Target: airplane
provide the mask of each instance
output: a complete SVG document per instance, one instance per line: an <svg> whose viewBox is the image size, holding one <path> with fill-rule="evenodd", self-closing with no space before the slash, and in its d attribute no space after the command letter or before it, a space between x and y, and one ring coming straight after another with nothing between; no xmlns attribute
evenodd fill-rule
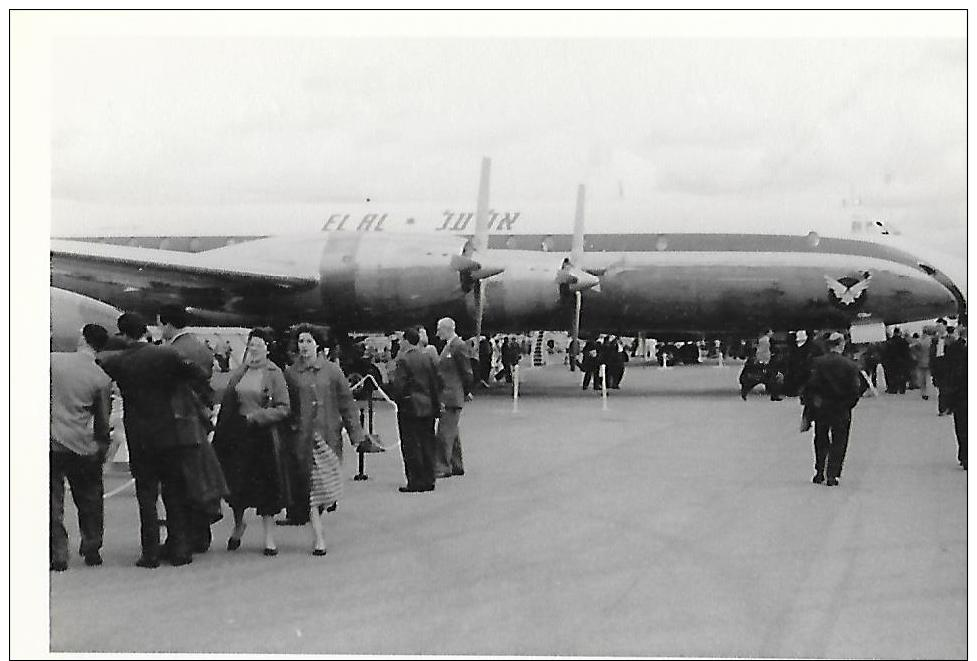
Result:
<svg viewBox="0 0 977 661"><path fill-rule="evenodd" d="M454 316L463 335L492 331L570 328L575 339L578 332L739 334L803 328L847 328L854 324L892 324L966 313L965 270L948 268L949 259L924 255L895 236L868 237L828 234L659 232L651 234L583 234L585 191L579 187L573 234L511 234L518 212L493 212L488 204L489 160L484 158L475 213L440 211L435 216L408 216L411 225L441 224L434 232L392 232L396 214L370 211L352 225L346 214L332 214L318 231L273 236L156 238L154 249L137 237L97 237L87 241L54 238L51 243L51 285L126 309L154 313L161 303L180 302L200 324L244 326L309 321L357 331L386 331ZM473 220L474 234L464 234Z"/></svg>

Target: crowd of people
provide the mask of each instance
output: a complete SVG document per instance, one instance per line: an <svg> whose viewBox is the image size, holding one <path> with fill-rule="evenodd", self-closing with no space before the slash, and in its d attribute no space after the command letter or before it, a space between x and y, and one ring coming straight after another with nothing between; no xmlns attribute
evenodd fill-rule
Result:
<svg viewBox="0 0 977 661"><path fill-rule="evenodd" d="M803 407L801 430L806 431L814 424L815 471L814 482L837 486L847 447L852 411L866 390L878 387L878 372L880 367L888 394L905 394L908 389L919 389L923 400L928 400L930 379L938 392L937 416L953 414L958 449L957 460L962 469L967 469L967 330L965 326L950 327L943 318L934 325L925 327L908 341L898 327L892 329L886 340L858 347L847 341L842 333L828 331L817 334L803 330L789 334L787 343L775 343L770 329L759 336L739 375L741 397L744 401L755 386L762 384L772 401L780 401L787 397L799 397Z"/></svg>
<svg viewBox="0 0 977 661"><path fill-rule="evenodd" d="M186 310L178 306L163 306L157 320L163 342L152 342L145 319L130 312L120 316L116 336L94 323L83 327L76 352L51 354L50 507L50 569L65 571L70 557L64 519L65 482L69 485L78 512L81 554L89 566L100 566L104 531L103 464L107 460L113 383L121 397L125 434L140 523L139 567L156 568L163 562L182 567L212 547L211 525L222 519L222 502L229 504L234 524L225 548L232 552L241 548L247 525L246 512L252 508L261 519L263 555L276 557L275 525L309 526L314 557L326 554L323 514L336 510L342 491L343 431L356 449L370 440L362 430L360 412L348 378L356 370L381 376L362 349L327 347L321 328L306 324L294 326L285 341L268 328L254 328L248 335L244 358L231 373L218 403L211 385L215 363L213 347L188 331ZM398 401L398 423L407 484L399 489L406 493L433 491L436 479L465 475L459 425L464 402L471 400L474 375L469 346L455 333L453 319L438 321L439 349L428 345L426 331L418 326L404 330L404 344L385 385ZM162 527L157 502L162 497L166 525Z"/></svg>
<svg viewBox="0 0 977 661"><path fill-rule="evenodd" d="M364 345L328 346L321 328L306 324L292 327L285 339L266 327L250 330L243 359L232 369L219 403L210 382L214 369L224 370L212 346L189 332L185 308L164 305L157 319L163 342L152 342L144 319L133 312L119 316L117 335L91 323L82 329L75 353L51 353L50 503L50 569L67 570L70 555L64 520L65 482L69 483L78 514L81 555L89 566L100 566L104 529L102 464L107 460L113 383L121 397L124 427L140 522L140 567L183 566L212 546L211 526L223 518L222 503L229 504L234 525L225 547L232 552L242 547L250 508L261 518L263 554L276 557L275 525L309 526L313 556L326 555L324 513L335 511L342 494L343 432L360 451L370 444L349 379L372 373L394 399L406 482L402 493L432 492L438 479L465 475L460 428L461 413L477 382L488 388L490 380L509 382L529 343L514 336L476 337L466 341L457 335L452 318L438 320L435 348L421 325L404 329L387 355L372 355ZM902 394L915 383L926 400L930 378L938 390L938 415L953 414L961 467L967 468L967 392L966 327L952 328L942 321L908 341L897 328L885 342L856 351L841 333L796 331L783 344L769 331L758 338L740 374L741 397L762 383L772 400L799 396L803 406L802 431L814 426L815 484L838 485L847 446L852 412L881 364L888 393ZM620 389L628 358L641 348L609 334L586 341L574 364L583 371L583 387ZM165 514L166 541L161 540L158 502L161 496ZM376 365L379 358L389 359L383 375Z"/></svg>

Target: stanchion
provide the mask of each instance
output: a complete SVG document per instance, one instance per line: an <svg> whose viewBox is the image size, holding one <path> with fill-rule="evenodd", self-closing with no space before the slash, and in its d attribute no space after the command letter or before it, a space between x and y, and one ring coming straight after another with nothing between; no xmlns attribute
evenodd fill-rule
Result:
<svg viewBox="0 0 977 661"><path fill-rule="evenodd" d="M602 400L602 411L608 411L608 405L607 386L606 377L606 364L600 364L598 373L601 380L601 388L602 392L601 396Z"/></svg>
<svg viewBox="0 0 977 661"><path fill-rule="evenodd" d="M668 353L663 350L662 357L662 365L657 369L661 370L665 370L670 369L668 362L668 357L667 359Z"/></svg>
<svg viewBox="0 0 977 661"><path fill-rule="evenodd" d="M879 397L878 391L872 382L869 376L865 370L861 370L860 372L862 376L865 380L870 391L873 397Z"/></svg>
<svg viewBox="0 0 977 661"><path fill-rule="evenodd" d="M364 471L364 458L365 452L357 448L358 462L358 473L352 478L356 481L368 480L368 477ZM372 432L373 404L372 395L368 401L369 415L369 424L371 434ZM365 418L366 414L364 409L360 409L360 422L361 428L364 427Z"/></svg>
<svg viewBox="0 0 977 661"><path fill-rule="evenodd" d="M717 355L718 355L718 362L716 367L718 368L722 368L726 367L724 363L723 356L723 354L720 350Z"/></svg>
<svg viewBox="0 0 977 661"><path fill-rule="evenodd" d="M517 364L512 367L513 379L513 404L512 413L518 413L519 384L519 365Z"/></svg>
<svg viewBox="0 0 977 661"><path fill-rule="evenodd" d="M364 454L369 453L376 453L383 452L400 444L399 433L394 444L382 444L379 434L374 434L374 405L373 392L379 393L382 398L392 406L395 418L398 412L398 406L383 389L372 375L367 375L355 384L351 386L351 390L355 392L368 380L372 382L375 388L370 394L367 404L367 412L360 408L360 421L361 429L364 425L364 416L368 415L366 422L367 431L364 436L364 441L357 446L358 462L358 473L354 476L354 480L367 480L368 476L364 473Z"/></svg>

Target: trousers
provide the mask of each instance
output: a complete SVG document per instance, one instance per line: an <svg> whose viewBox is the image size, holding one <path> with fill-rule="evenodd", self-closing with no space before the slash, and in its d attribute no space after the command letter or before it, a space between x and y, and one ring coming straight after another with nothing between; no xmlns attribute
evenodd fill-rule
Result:
<svg viewBox="0 0 977 661"><path fill-rule="evenodd" d="M81 540L80 553L85 555L99 551L103 543L104 523L103 484L102 463L100 457L82 455L66 452L49 452L50 507L49 546L51 563L59 562L66 563L69 557L67 532L64 526L64 509L65 481L70 486L72 498L76 506Z"/></svg>
<svg viewBox="0 0 977 661"><path fill-rule="evenodd" d="M826 474L828 479L840 477L848 445L851 420L851 409L845 410L826 411L822 409L816 413L814 418L815 428L814 447L815 455L815 472L819 474Z"/></svg>
<svg viewBox="0 0 977 661"><path fill-rule="evenodd" d="M171 557L184 557L190 553L190 520L191 512L184 467L185 453L193 448L171 448L160 450L134 447L130 445L130 470L135 481L140 523L140 537L142 552L145 557L158 558L160 553L160 532L156 503L161 494L166 513L167 543Z"/></svg>
<svg viewBox="0 0 977 661"><path fill-rule="evenodd" d="M438 423L436 435L437 441L437 452L435 458L435 475L438 476L456 473L462 473L464 469L459 425L462 408L458 407L448 407L442 413Z"/></svg>
<svg viewBox="0 0 977 661"><path fill-rule="evenodd" d="M965 468L967 464L967 449L968 441L967 436L968 432L967 427L967 405L966 396L961 399L963 400L956 403L953 408L953 412L955 433L958 445L958 460Z"/></svg>
<svg viewBox="0 0 977 661"><path fill-rule="evenodd" d="M437 443L435 435L435 420L434 416L424 417L419 417L408 415L398 412L398 424L401 442L401 448L408 488L427 488L434 485L435 475L435 462Z"/></svg>

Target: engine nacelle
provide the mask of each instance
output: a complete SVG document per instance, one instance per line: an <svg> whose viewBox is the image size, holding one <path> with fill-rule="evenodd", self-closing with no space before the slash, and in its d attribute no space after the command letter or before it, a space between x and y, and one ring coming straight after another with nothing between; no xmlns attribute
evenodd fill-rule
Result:
<svg viewBox="0 0 977 661"><path fill-rule="evenodd" d="M465 241L463 237L352 233L330 233L321 253L319 268L320 279L319 302L328 316L351 328L364 329L388 329L414 323L426 322L441 316L457 316L464 313L465 292L462 287L459 271L452 265L452 258L461 254Z"/></svg>

